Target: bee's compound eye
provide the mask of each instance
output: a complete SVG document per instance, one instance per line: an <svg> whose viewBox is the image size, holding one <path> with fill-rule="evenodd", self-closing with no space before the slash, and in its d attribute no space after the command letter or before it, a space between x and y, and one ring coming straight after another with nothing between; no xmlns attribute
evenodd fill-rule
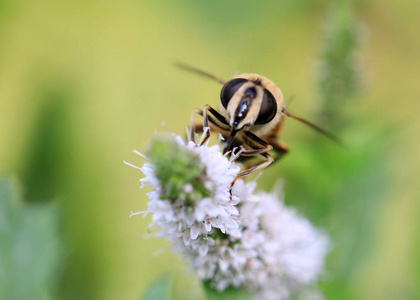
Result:
<svg viewBox="0 0 420 300"><path fill-rule="evenodd" d="M265 124L271 121L275 116L277 112L277 105L276 101L274 97L269 91L265 89L261 106L257 119L255 123L257 125Z"/></svg>
<svg viewBox="0 0 420 300"><path fill-rule="evenodd" d="M238 90L247 80L242 78L237 78L229 81L223 86L220 97L222 104L224 108L227 108L229 102L233 96Z"/></svg>

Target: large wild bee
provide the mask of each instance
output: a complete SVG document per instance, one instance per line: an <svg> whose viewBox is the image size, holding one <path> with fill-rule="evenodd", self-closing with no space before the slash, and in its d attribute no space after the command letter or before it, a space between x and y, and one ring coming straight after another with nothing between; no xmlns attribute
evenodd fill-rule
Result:
<svg viewBox="0 0 420 300"><path fill-rule="evenodd" d="M190 128L190 140L195 141L195 134L197 130L205 133L200 145L205 144L210 137L210 130L221 133L225 140L224 154L236 148L242 148L239 153L239 160L245 164L245 170L239 173L232 183L232 187L238 178L267 167L284 156L288 151L287 145L278 141L284 121L284 116L290 117L305 123L334 141L340 143L336 137L321 128L306 120L287 111L283 103L283 95L281 91L272 81L265 77L254 73L246 73L236 76L227 82L214 75L187 65L179 64L183 68L207 76L223 84L220 95L219 112L206 103L203 110L197 108L192 112ZM253 165L248 162L256 156L260 156L263 161ZM203 124L195 124L195 114L201 115L204 120ZM274 157L268 152L274 152Z"/></svg>

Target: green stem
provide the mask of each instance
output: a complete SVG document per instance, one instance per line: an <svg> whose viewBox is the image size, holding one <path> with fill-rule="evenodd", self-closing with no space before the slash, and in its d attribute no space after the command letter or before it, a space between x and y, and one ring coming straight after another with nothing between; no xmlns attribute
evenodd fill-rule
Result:
<svg viewBox="0 0 420 300"><path fill-rule="evenodd" d="M209 282L204 282L203 285L204 290L205 294L207 300L250 300L251 298L249 294L242 289L231 287L228 288L222 292L220 292L210 286Z"/></svg>

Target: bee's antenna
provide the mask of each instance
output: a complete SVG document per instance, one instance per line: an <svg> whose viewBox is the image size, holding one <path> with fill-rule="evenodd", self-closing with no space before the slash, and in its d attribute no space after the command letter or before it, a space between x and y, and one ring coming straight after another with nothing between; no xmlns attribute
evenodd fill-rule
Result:
<svg viewBox="0 0 420 300"><path fill-rule="evenodd" d="M295 98L295 96L293 95L289 97L289 100L288 98L284 105L284 109L285 108L291 105L293 101Z"/></svg>
<svg viewBox="0 0 420 300"><path fill-rule="evenodd" d="M175 62L175 65L180 68L185 70L194 72L205 76L213 79L217 81L222 84L225 84L225 81L218 77L212 74L197 68L187 64L180 62Z"/></svg>
<svg viewBox="0 0 420 300"><path fill-rule="evenodd" d="M311 127L331 140L338 144L342 146L345 146L341 140L341 139L336 136L333 134L308 121L296 115L289 113L283 106L282 109L283 114L287 116L295 119Z"/></svg>

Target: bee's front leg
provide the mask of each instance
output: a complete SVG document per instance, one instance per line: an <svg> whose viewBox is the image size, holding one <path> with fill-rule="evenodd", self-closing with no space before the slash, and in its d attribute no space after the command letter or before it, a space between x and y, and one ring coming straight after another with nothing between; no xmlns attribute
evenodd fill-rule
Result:
<svg viewBox="0 0 420 300"><path fill-rule="evenodd" d="M203 130L206 128L210 128L209 123L217 129L221 129L219 130L224 131L231 129L230 128L224 117L209 105L205 105L203 111L197 108L193 110L191 118L190 127L190 140L195 143L195 131L196 133L195 117L196 113L204 117L202 131L204 132L205 136L203 140L199 146L205 144L210 137L210 130ZM210 112L214 117L208 116Z"/></svg>

